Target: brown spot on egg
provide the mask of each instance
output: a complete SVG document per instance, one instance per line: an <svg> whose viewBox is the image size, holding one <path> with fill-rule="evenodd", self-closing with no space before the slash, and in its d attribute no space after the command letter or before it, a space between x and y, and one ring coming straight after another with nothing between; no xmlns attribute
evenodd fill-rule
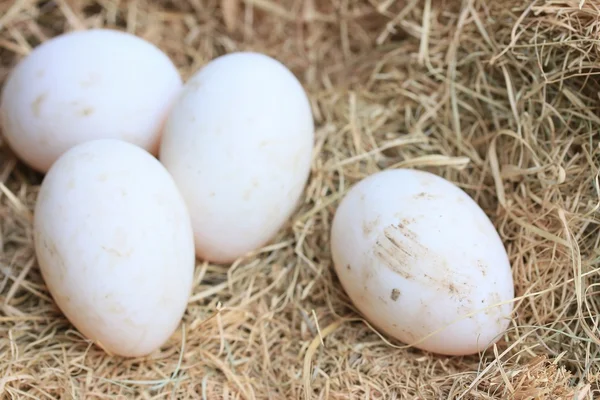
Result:
<svg viewBox="0 0 600 400"><path fill-rule="evenodd" d="M462 307L470 312L473 301L470 294L473 286L467 282L461 282L455 278L453 279L448 279L446 287L449 295L460 303L460 307Z"/></svg>
<svg viewBox="0 0 600 400"><path fill-rule="evenodd" d="M392 289L390 297L392 301L397 301L400 295L400 290L395 288L393 289Z"/></svg>
<svg viewBox="0 0 600 400"><path fill-rule="evenodd" d="M365 267L364 267L359 270L360 276L360 280L363 284L366 291L367 289L367 284L374 276L373 266L367 266Z"/></svg>
<svg viewBox="0 0 600 400"><path fill-rule="evenodd" d="M457 311L459 311L459 315L462 317L466 317L474 311L472 307L471 308L472 301L468 300L467 300L466 304L463 300L465 299L461 299L458 304ZM471 319L471 316L467 317Z"/></svg>
<svg viewBox="0 0 600 400"><path fill-rule="evenodd" d="M489 292L486 299L481 301L484 303L486 308L485 313L486 315L497 314L501 305L498 304L501 302L501 298L499 293L497 292Z"/></svg>
<svg viewBox="0 0 600 400"><path fill-rule="evenodd" d="M79 114L82 116L86 117L92 115L94 112L95 111L93 107L88 107L90 106L86 107L85 107L79 111Z"/></svg>
<svg viewBox="0 0 600 400"><path fill-rule="evenodd" d="M437 198L438 196L425 192L421 192L413 196L414 199L420 199L431 200Z"/></svg>
<svg viewBox="0 0 600 400"><path fill-rule="evenodd" d="M364 221L362 226L363 234L366 236L370 235L376 227L380 222L380 216L376 216L378 217L373 220L369 221Z"/></svg>
<svg viewBox="0 0 600 400"><path fill-rule="evenodd" d="M106 252L115 256L122 258L129 257L133 253L133 249L130 249L125 252L116 249L111 247L101 246L102 249Z"/></svg>
<svg viewBox="0 0 600 400"><path fill-rule="evenodd" d="M412 218L403 218L401 221L404 226L409 225L416 222L416 219Z"/></svg>
<svg viewBox="0 0 600 400"><path fill-rule="evenodd" d="M47 93L43 93L39 95L38 95L32 103L31 106L32 111L35 117L40 117L41 113L41 108L43 103L46 99L47 97Z"/></svg>
<svg viewBox="0 0 600 400"><path fill-rule="evenodd" d="M416 239L416 235L402 225L391 225L384 229L383 236L376 241L375 248L375 255L386 265L394 271L406 279L412 279L414 276L413 268L415 259L426 250Z"/></svg>
<svg viewBox="0 0 600 400"><path fill-rule="evenodd" d="M487 274L488 269L486 264L480 259L478 259L477 262L477 267L483 276L485 277Z"/></svg>
<svg viewBox="0 0 600 400"><path fill-rule="evenodd" d="M447 286L450 294L457 294L458 292L458 290L455 285L451 282L449 282Z"/></svg>
<svg viewBox="0 0 600 400"><path fill-rule="evenodd" d="M348 269L346 270L351 270L351 266L349 263L346 268Z"/></svg>
<svg viewBox="0 0 600 400"><path fill-rule="evenodd" d="M493 304L496 304L501 302L501 297L499 293L497 292L492 292L490 296L491 300Z"/></svg>
<svg viewBox="0 0 600 400"><path fill-rule="evenodd" d="M439 292L458 299L468 299L473 288L469 281L468 276L464 275L450 267L447 260L422 244L417 234L402 223L391 225L384 229L383 234L378 237L373 252L380 262L394 272L406 279L435 289Z"/></svg>

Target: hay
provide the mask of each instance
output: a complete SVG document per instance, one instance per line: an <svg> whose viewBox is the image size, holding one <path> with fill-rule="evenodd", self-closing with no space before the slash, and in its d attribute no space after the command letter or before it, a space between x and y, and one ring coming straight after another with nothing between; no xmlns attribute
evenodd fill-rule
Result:
<svg viewBox="0 0 600 400"><path fill-rule="evenodd" d="M590 399L598 395L599 322L598 269L600 265L600 111L598 106L600 10L593 1L407 0L403 1L345 0L230 1L204 0L97 0L15 1L0 1L0 82L19 58L43 40L64 31L85 27L109 26L128 30L157 44L171 56L186 77L218 54L243 49L258 50L284 61L302 80L311 96L318 127L312 174L303 204L270 247L229 267L198 262L193 296L181 328L161 351L142 360L113 359L85 341L67 322L51 300L41 278L32 251L31 212L41 178L17 162L5 145L0 144L0 392L6 398L69 398L344 399L349 398ZM504 240L512 261L517 297L513 324L497 346L476 357L442 357L409 348L375 332L355 311L332 270L328 242L331 219L340 198L353 183L377 170L398 167L426 169L452 180L469 192L492 218Z"/></svg>

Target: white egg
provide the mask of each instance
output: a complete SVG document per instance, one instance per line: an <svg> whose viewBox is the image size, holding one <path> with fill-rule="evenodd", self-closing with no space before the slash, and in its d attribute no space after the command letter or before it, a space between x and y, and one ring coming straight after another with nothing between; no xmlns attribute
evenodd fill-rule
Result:
<svg viewBox="0 0 600 400"><path fill-rule="evenodd" d="M152 44L136 36L120 31L105 29L93 29L62 34L41 44L15 66L6 81L0 104L3 132L7 142L22 160L39 171L46 172L55 160L72 146L92 139L115 138L133 143L153 153L157 153L163 124L170 106L182 87L182 81L178 71L168 56Z"/></svg>
<svg viewBox="0 0 600 400"><path fill-rule="evenodd" d="M159 348L176 329L184 313L191 290L195 259L191 224L185 203L168 173L156 158L135 145L114 139L100 139L77 145L65 152L53 165L43 180L35 209L34 224L35 248L42 275L59 308L80 332L110 353L125 356L143 356Z"/></svg>
<svg viewBox="0 0 600 400"><path fill-rule="evenodd" d="M265 55L254 53L233 53L213 60L196 73L185 85L181 95L174 105L166 124L159 157L174 178L188 205L193 223L197 256L215 262L230 262L268 243L290 217L301 196L309 174L314 136L314 127L310 104L303 87L291 72L279 62Z"/></svg>
<svg viewBox="0 0 600 400"><path fill-rule="evenodd" d="M390 170L373 174L352 187L340 204L334 218L331 235L331 250L336 272L347 294L364 317L382 331L403 342L424 350L449 355L464 355L478 352L497 341L509 324L514 290L510 264L503 244L494 226L474 200L452 183L431 173L409 170Z"/></svg>

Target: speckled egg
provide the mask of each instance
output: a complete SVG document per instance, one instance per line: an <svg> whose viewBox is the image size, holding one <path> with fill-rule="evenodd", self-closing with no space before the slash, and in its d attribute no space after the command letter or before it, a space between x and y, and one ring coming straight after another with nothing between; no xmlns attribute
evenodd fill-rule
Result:
<svg viewBox="0 0 600 400"><path fill-rule="evenodd" d="M309 176L314 140L314 126L311 105L302 85L287 67L275 59L260 53L238 52L218 57L205 65L188 80L168 117L158 157L174 178L188 205L194 229L197 256L205 260L221 263L229 263L269 243L288 221L298 204Z"/></svg>
<svg viewBox="0 0 600 400"><path fill-rule="evenodd" d="M34 220L34 237L36 254L45 283L60 309L81 333L110 353L125 356L141 356L149 354L164 344L180 323L191 291L195 260L192 228L187 208L171 177L155 157L135 145L115 139L100 139L77 145L66 151L53 165L43 180L35 209Z"/></svg>
<svg viewBox="0 0 600 400"><path fill-rule="evenodd" d="M510 263L501 238L490 220L474 200L454 184L434 174L413 170L400 169L379 172L364 179L351 188L337 209L331 230L331 250L336 272L347 294L364 317L382 331L403 342L428 351L450 355L464 355L478 352L497 341L506 329L510 321L514 291Z"/></svg>
<svg viewBox="0 0 600 400"><path fill-rule="evenodd" d="M59 156L74 145L90 140L106 138L120 139L134 144L152 153L157 154L164 121L172 103L182 86L182 80L176 67L165 53L149 42L129 33L108 29L92 29L66 33L50 39L35 48L15 66L6 80L0 101L2 131L7 142L21 160L40 172L46 172Z"/></svg>

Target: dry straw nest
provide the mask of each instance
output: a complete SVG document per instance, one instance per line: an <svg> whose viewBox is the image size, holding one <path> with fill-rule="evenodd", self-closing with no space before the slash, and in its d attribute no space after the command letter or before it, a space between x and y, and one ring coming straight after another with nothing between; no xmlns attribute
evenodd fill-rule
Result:
<svg viewBox="0 0 600 400"><path fill-rule="evenodd" d="M110 357L80 336L56 308L41 278L32 249L31 215L41 177L18 163L5 144L0 144L0 395L4 398L33 398L372 399L590 399L598 396L599 319L598 270L600 266L600 104L600 7L595 0L508 0L54 0L4 0L0 2L0 83L18 60L41 41L67 30L104 26L125 29L157 44L171 56L186 77L219 54L244 49L258 50L284 61L304 83L311 97L318 130L311 177L300 208L270 246L229 266L198 262L193 295L180 330L162 350L145 359L128 360ZM468 357L443 357L422 352L377 333L356 312L333 272L328 239L332 216L341 197L353 183L378 170L405 166L432 171L461 185L484 209L498 228L510 256L517 293L513 323L503 339L486 353Z"/></svg>

